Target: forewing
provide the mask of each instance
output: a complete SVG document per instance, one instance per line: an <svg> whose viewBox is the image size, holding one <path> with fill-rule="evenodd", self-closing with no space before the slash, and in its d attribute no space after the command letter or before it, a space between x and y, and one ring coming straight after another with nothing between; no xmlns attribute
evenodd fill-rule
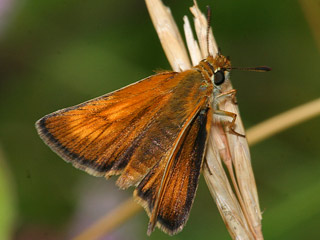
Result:
<svg viewBox="0 0 320 240"><path fill-rule="evenodd" d="M155 116L167 102L170 97L170 87L174 87L177 82L171 81L177 73L171 72L167 72L150 77L121 89L73 107L63 109L48 115L37 121L36 126L41 138L59 155L68 162L72 162L75 167L85 170L90 173L98 176L118 174L126 165L125 153L133 148L135 141L148 125Z"/></svg>
<svg viewBox="0 0 320 240"><path fill-rule="evenodd" d="M185 125L186 121L193 112L195 107L206 93L200 87L202 80L201 75L195 71L187 71L182 73L168 72L155 75L111 93L76 106L64 109L48 115L39 120L36 124L39 134L48 145L65 160L71 163L76 167L98 176L109 176L122 173L117 182L120 187L125 188L138 183L161 159L165 159L181 130Z"/></svg>
<svg viewBox="0 0 320 240"><path fill-rule="evenodd" d="M211 120L210 110L206 109L199 112L187 129L184 134L174 152L171 159L166 162L159 162L141 182L133 194L145 208L149 216L156 214L154 224L152 218L150 223L149 234L152 231L155 224L164 231L172 235L182 230L188 218L189 214L195 195L197 187L201 168L204 157L206 142Z"/></svg>

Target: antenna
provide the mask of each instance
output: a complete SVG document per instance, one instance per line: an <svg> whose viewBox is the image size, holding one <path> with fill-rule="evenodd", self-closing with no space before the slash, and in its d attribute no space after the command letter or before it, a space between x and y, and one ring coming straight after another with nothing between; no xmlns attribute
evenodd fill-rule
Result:
<svg viewBox="0 0 320 240"><path fill-rule="evenodd" d="M234 70L232 69L237 70L248 71L261 72L265 72L273 70L270 67L266 66L260 66L258 67L243 67L245 68L239 67L232 67L227 69Z"/></svg>
<svg viewBox="0 0 320 240"><path fill-rule="evenodd" d="M206 39L207 37L206 41L207 39L207 52L208 56L210 56L209 45L209 35L210 31L211 19L211 10L210 6L207 6L207 34Z"/></svg>

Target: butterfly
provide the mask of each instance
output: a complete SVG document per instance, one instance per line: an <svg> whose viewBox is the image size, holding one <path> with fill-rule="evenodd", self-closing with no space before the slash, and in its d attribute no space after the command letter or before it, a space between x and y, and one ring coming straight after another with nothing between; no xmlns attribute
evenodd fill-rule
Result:
<svg viewBox="0 0 320 240"><path fill-rule="evenodd" d="M136 187L133 194L135 199L144 207L150 219L148 227L149 236L156 226L172 236L182 230L188 218L195 196L202 166L205 158L206 146L211 125L212 115L217 114L228 116L232 118L228 128L237 135L233 128L236 117L234 113L226 112L218 108L219 99L229 95L234 96L235 90L225 93L221 93L221 87L232 68L229 59L219 53L215 57L209 56L191 69L181 72L169 71L158 73L118 90L75 106L66 108L47 115L36 122L36 128L40 136L46 144L64 160L71 163L75 167L95 176L101 176L108 178L113 175L119 175L116 183L122 190L132 186ZM268 71L269 67L256 67L254 71Z"/></svg>

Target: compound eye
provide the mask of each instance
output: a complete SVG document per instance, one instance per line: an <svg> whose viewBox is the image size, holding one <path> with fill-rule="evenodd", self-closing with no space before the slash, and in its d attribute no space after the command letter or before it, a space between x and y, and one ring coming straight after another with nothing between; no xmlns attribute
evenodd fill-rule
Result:
<svg viewBox="0 0 320 240"><path fill-rule="evenodd" d="M223 70L218 70L218 71L214 73L214 81L215 85L220 85L225 81L225 77L224 72Z"/></svg>

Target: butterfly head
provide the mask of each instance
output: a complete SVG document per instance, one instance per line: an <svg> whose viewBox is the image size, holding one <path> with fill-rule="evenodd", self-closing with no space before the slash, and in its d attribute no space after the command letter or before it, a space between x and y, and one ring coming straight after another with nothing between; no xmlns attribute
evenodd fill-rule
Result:
<svg viewBox="0 0 320 240"><path fill-rule="evenodd" d="M215 57L211 56L209 56L205 59L200 62L195 68L202 73L202 74L207 81L211 81L215 87L217 87L225 82L231 69L231 64L229 59L218 53Z"/></svg>
<svg viewBox="0 0 320 240"><path fill-rule="evenodd" d="M206 59L202 60L198 66L195 66L206 76L208 76L216 88L220 88L218 87L223 84L228 77L229 74L232 69L247 71L262 72L266 72L271 70L271 68L266 66L254 67L244 67L246 68L238 67L231 67L231 63L228 57L225 57L219 53L214 57L209 55Z"/></svg>
<svg viewBox="0 0 320 240"><path fill-rule="evenodd" d="M230 60L226 57L220 54L217 54L215 57L211 56L209 56L205 59L210 68L211 68L212 72L210 75L211 79L215 86L218 86L224 83L231 69L231 64Z"/></svg>

